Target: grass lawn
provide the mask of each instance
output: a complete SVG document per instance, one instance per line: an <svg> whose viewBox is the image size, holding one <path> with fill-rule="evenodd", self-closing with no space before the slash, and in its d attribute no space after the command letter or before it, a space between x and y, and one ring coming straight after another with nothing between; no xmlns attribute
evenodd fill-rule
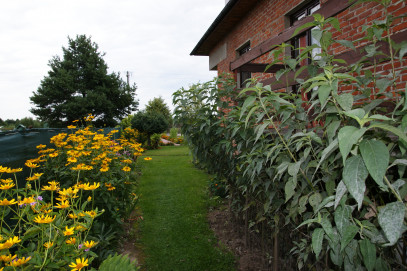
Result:
<svg viewBox="0 0 407 271"><path fill-rule="evenodd" d="M174 270L179 271L186 270L190 271L235 270L235 263L233 255L217 245L217 241L209 227L206 219L209 199L206 189L209 176L192 165L188 148L184 146L176 147L171 146L156 150L148 151L144 156L152 157L151 161L141 161L142 174L139 186L139 195L141 195L139 206L142 211L144 219L140 224L141 244L146 256L143 270L154 271Z"/></svg>

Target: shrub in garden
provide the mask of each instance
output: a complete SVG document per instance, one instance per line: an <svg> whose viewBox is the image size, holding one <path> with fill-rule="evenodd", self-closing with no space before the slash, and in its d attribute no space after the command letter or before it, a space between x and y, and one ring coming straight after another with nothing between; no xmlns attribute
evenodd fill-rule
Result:
<svg viewBox="0 0 407 271"><path fill-rule="evenodd" d="M151 141L151 146L150 144L151 149L158 149L160 144L161 138L161 134L153 134L150 139Z"/></svg>
<svg viewBox="0 0 407 271"><path fill-rule="evenodd" d="M390 40L389 28L394 18L388 17L383 21L375 21L373 25L363 27L367 34L363 41L371 41L366 50L367 57L385 56L390 62L392 68L387 72L376 72L375 62L369 63L366 58L351 66L344 66L344 61L336 59L330 52L331 46L336 43L354 49L352 41L333 41L330 29L339 27L335 18L325 19L316 13L314 22L309 23L304 27L313 27L312 36L322 44L303 49L296 60L284 54L289 45L284 44L274 51L275 63L283 63L285 68L276 73L276 78L283 80L286 73L297 73L306 70L310 76L307 80L296 79L302 91L310 94L310 101L304 101L299 93L277 92L254 81L238 94L233 81L223 77L207 83L194 85L188 90L182 89L174 93L175 121L182 125L182 132L191 146L195 158L210 171L227 180L232 209L246 226L246 231L259 231L263 239L269 240L269 248L262 252L273 255L273 261L283 267L310 270L406 270L406 204L407 100L404 87L398 85L405 68L395 69L406 61L407 44L397 44ZM296 70L298 63L310 57L309 52L316 47L321 47L321 53L308 65ZM379 51L377 45L378 41L389 44L390 53ZM349 85L358 95L340 91ZM199 96L202 107L192 107ZM284 257L284 261L278 262L279 256ZM381 1L385 9L387 1Z"/></svg>
<svg viewBox="0 0 407 271"><path fill-rule="evenodd" d="M178 136L178 128L173 127L173 128L170 129L170 135L169 137L173 139L177 138Z"/></svg>
<svg viewBox="0 0 407 271"><path fill-rule="evenodd" d="M131 143L125 139L112 140L115 130L105 135L100 131L95 131L90 127L79 129L72 125L70 133L61 133L50 139L53 146L38 145L39 158L27 160L25 165L32 170L23 187L19 187L16 173L23 170L0 167L0 201L2 220L0 226L0 268L7 270L21 269L26 270L78 270L90 266L99 255L99 250L112 248L115 242L103 242L93 229L102 228L106 225L117 231L123 219L127 217L134 206L136 196L133 191L135 186L135 161L142 151L139 144ZM93 116L89 116L85 119L90 122Z"/></svg>
<svg viewBox="0 0 407 271"><path fill-rule="evenodd" d="M151 136L157 133L161 133L167 130L168 126L168 122L163 115L154 111L155 112L139 112L135 114L132 120L132 128L137 129L140 133L144 133L147 138L147 145L151 147Z"/></svg>

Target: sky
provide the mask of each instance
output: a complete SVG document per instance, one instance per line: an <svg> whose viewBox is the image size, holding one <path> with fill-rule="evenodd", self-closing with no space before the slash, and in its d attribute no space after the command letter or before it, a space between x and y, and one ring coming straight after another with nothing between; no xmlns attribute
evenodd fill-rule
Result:
<svg viewBox="0 0 407 271"><path fill-rule="evenodd" d="M99 51L105 53L104 59L109 68L109 72L120 72L124 81L129 70L131 84L136 83L138 88L136 93L140 103L139 108L143 110L148 101L161 96L172 110L172 93L183 87L187 87L194 83L210 81L217 73L210 70L208 57L200 56L189 56L192 50L226 4L224 0L152 0L148 1L136 0L16 0L12 1L4 1L0 10L0 25L2 40L0 44L0 119L20 119L26 117L34 117L29 111L33 106L29 98L38 88L42 79L46 77L50 68L48 64L52 57L57 55L62 56L62 47L68 48L68 36L72 38L84 34L99 46Z"/></svg>

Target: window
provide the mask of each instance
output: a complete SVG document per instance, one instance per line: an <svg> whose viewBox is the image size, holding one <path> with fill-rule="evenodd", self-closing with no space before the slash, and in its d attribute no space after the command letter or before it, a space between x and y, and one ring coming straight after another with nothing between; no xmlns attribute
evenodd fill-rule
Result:
<svg viewBox="0 0 407 271"><path fill-rule="evenodd" d="M244 88L244 83L246 80L251 78L251 72L244 71L240 71L239 74L238 79L238 83L240 87L240 88ZM247 42L247 43L240 47L237 51L238 56L241 56L249 51L250 51L250 42Z"/></svg>
<svg viewBox="0 0 407 271"><path fill-rule="evenodd" d="M293 59L300 55L300 49L314 44L318 44L318 41L313 38L311 34L311 30L309 30L292 39L292 43L293 49L291 53ZM302 19L307 16L309 16L319 9L320 5L319 1L314 0L298 10L297 12L293 13L290 17L290 26L294 25L298 21ZM314 48L311 53L314 59L318 57L317 55L321 52L319 48ZM306 93L301 93L302 99L306 101L310 99L311 92ZM300 64L303 66L309 64L311 59L309 58L303 60ZM295 84L292 88L292 92L299 93L299 86Z"/></svg>
<svg viewBox="0 0 407 271"><path fill-rule="evenodd" d="M300 48L303 47L309 46L313 44L318 44L318 41L313 38L311 34L311 30L309 30L299 35L292 40L292 44L294 48L292 52L292 57L295 58L299 56L300 52ZM303 18L312 14L320 8L319 1L312 1L304 7L295 13L290 17L290 26L294 25L295 23ZM320 53L320 48L314 48L312 51L312 55L313 57ZM310 60L308 59L306 63L302 63L302 65L308 65Z"/></svg>

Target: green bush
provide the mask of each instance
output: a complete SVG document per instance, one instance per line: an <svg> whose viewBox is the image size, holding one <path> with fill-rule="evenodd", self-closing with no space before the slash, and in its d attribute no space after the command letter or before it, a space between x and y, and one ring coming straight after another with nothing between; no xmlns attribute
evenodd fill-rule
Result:
<svg viewBox="0 0 407 271"><path fill-rule="evenodd" d="M158 149L158 148L160 144L161 138L161 134L153 134L150 138L151 144L151 146L150 144L151 149Z"/></svg>
<svg viewBox="0 0 407 271"><path fill-rule="evenodd" d="M177 138L178 134L178 128L173 127L173 128L170 129L170 138L174 138L173 139Z"/></svg>
<svg viewBox="0 0 407 271"><path fill-rule="evenodd" d="M254 80L240 93L236 93L235 82L228 77L221 77L210 82L194 85L188 90L182 89L174 93L175 121L182 126L182 131L191 147L195 159L210 172L216 174L218 179L226 179L231 206L240 220L247 226L246 231L261 232L262 239L275 244L287 265L295 258L295 268L309 270L401 270L406 268L405 259L400 260L406 248L405 244L407 180L406 170L407 136L407 97L404 89L397 88L403 70L396 70L397 63L403 63L407 48L407 43L397 44L387 36L393 19L389 17L362 28L372 45L366 47L366 54L371 58L384 55L376 46L379 41L388 45L393 50L387 56L393 68L385 72L376 72L375 63L369 63L365 57L345 69L342 62L330 54L332 46L338 44L354 49L353 42L333 40L331 30L340 26L336 18L326 19L315 13L315 21L306 25L313 28L313 37L319 41L321 52L309 65L296 69L304 59L310 58L309 52L318 45L303 49L296 60L286 54L288 45L283 44L273 52L274 64L283 62L284 68L275 74L277 81L289 73L297 75L306 70L310 76L307 80L296 78L300 86L298 93L273 91L270 86L264 86ZM360 94L355 96L341 91L347 87ZM300 93L310 93L310 101L304 101ZM193 106L199 98L200 107ZM236 102L231 106L230 98Z"/></svg>

